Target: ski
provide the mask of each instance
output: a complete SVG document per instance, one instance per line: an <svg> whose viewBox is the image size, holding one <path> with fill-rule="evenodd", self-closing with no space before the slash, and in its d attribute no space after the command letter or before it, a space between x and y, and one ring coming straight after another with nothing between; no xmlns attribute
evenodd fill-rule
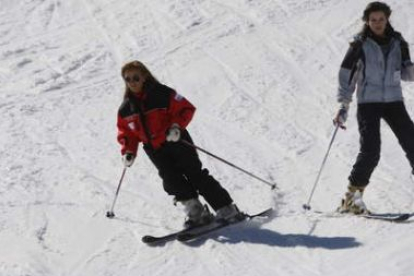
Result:
<svg viewBox="0 0 414 276"><path fill-rule="evenodd" d="M183 229L163 236L158 236L147 235L143 236L141 240L145 243L149 245L158 245L162 244L178 239L179 236L184 236L188 233L192 232L193 233L202 233L208 229L219 229L218 226L222 226L223 222L215 221L211 223L187 229ZM273 209L269 207L269 209L254 215L244 215L241 221L236 221L239 222L259 216L266 216L270 214ZM226 224L229 225L229 223Z"/></svg>
<svg viewBox="0 0 414 276"><path fill-rule="evenodd" d="M234 225L247 220L250 220L256 217L266 217L270 215L274 209L270 208L258 213L253 215L243 214L243 216L238 220L233 222L225 221L226 220L221 221L217 221L202 227L181 233L180 232L177 236L177 240L184 242L191 241L199 238L229 226Z"/></svg>
<svg viewBox="0 0 414 276"><path fill-rule="evenodd" d="M193 230L197 228L203 227L206 225L204 225L200 226L191 228L185 229L180 230L166 235L157 237L156 236L148 235L143 236L141 240L145 243L147 244L154 245L168 242L177 239L178 235L180 234L184 234L185 232Z"/></svg>
<svg viewBox="0 0 414 276"><path fill-rule="evenodd" d="M352 216L369 219L375 220L379 220L391 222L403 222L409 219L410 219L413 214L407 213L398 213L394 214L390 213L380 213L362 214L356 215L348 213L342 213L336 212L330 213L318 211L315 211L316 214L327 215L325 216L334 217L343 217L347 216L351 217Z"/></svg>
<svg viewBox="0 0 414 276"><path fill-rule="evenodd" d="M411 214L407 213L403 213L399 214L367 214L357 215L368 219L372 219L388 221L393 222L402 222L408 220L411 216Z"/></svg>

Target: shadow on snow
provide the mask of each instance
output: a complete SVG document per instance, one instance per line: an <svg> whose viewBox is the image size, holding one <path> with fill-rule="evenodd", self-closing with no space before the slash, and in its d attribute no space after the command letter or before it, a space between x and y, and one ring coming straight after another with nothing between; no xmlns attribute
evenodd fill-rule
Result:
<svg viewBox="0 0 414 276"><path fill-rule="evenodd" d="M296 247L319 248L333 250L352 248L357 247L362 244L352 237L321 237L304 234L282 234L271 230L253 227L237 227L230 229L224 229L216 233L207 235L205 237L201 237L197 240L187 242L184 244L195 247L200 246L208 239L213 239L219 242L229 244L235 244L243 242L257 244L282 247Z"/></svg>

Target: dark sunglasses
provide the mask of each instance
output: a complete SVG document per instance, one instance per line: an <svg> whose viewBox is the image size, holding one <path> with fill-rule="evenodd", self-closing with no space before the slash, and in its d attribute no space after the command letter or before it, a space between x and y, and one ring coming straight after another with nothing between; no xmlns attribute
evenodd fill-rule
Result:
<svg viewBox="0 0 414 276"><path fill-rule="evenodd" d="M124 78L124 79L127 83L134 82L138 82L140 81L140 77L138 75L134 75L132 78L128 77Z"/></svg>

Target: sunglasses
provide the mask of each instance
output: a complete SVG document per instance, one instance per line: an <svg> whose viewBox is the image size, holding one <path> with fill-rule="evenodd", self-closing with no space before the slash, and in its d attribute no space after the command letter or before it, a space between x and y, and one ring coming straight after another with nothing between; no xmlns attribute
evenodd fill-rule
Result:
<svg viewBox="0 0 414 276"><path fill-rule="evenodd" d="M140 77L138 75L134 75L132 78L128 77L126 77L124 78L125 82L129 83L132 82L138 82L140 81Z"/></svg>

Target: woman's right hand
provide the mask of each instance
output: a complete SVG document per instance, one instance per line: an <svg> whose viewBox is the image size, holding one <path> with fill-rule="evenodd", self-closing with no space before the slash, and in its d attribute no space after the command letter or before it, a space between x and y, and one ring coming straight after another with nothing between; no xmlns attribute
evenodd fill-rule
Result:
<svg viewBox="0 0 414 276"><path fill-rule="evenodd" d="M126 153L122 156L122 160L125 167L131 167L134 162L135 158L135 155L131 153Z"/></svg>
<svg viewBox="0 0 414 276"><path fill-rule="evenodd" d="M343 129L346 129L345 125L344 125L347 119L348 115L349 104L346 104L342 103L334 119L333 120L334 125L337 126L338 126Z"/></svg>

